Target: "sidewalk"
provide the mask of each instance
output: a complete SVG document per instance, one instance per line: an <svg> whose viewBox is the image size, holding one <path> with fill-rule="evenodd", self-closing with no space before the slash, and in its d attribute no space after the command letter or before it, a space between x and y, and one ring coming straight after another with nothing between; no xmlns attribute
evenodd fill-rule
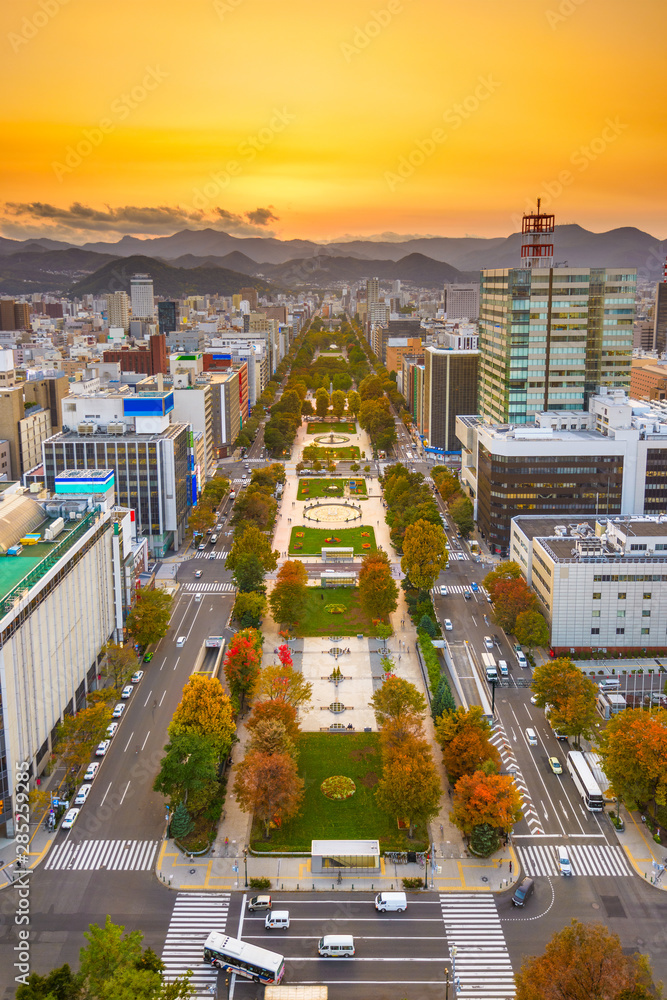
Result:
<svg viewBox="0 0 667 1000"><path fill-rule="evenodd" d="M667 877L665 873L665 866L667 862L667 846L655 842L649 830L641 820L641 814L637 812L630 812L621 805L621 815L625 824L625 832L616 831L616 835L636 873L647 881L663 891L667 891Z"/></svg>

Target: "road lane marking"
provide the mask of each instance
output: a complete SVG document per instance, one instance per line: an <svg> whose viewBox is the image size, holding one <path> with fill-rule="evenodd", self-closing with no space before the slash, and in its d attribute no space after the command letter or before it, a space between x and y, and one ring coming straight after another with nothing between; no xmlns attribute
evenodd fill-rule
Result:
<svg viewBox="0 0 667 1000"><path fill-rule="evenodd" d="M176 670L180 661L180 653L179 656L178 656L173 669Z"/></svg>
<svg viewBox="0 0 667 1000"><path fill-rule="evenodd" d="M133 731L128 740L124 749L124 753L125 752L127 751L134 736L134 731Z"/></svg>
<svg viewBox="0 0 667 1000"><path fill-rule="evenodd" d="M152 693L151 691L148 695L146 700L144 704L144 707L146 707L151 697Z"/></svg>
<svg viewBox="0 0 667 1000"><path fill-rule="evenodd" d="M125 789L119 803L119 807L123 803L125 796L130 786L130 781L128 781Z"/></svg>
<svg viewBox="0 0 667 1000"><path fill-rule="evenodd" d="M143 743L141 747L142 752L143 751L146 745L148 738L150 734L150 729L147 733Z"/></svg>
<svg viewBox="0 0 667 1000"><path fill-rule="evenodd" d="M166 688L159 702L158 707L160 707L166 695Z"/></svg>
<svg viewBox="0 0 667 1000"><path fill-rule="evenodd" d="M110 782L104 795L101 801L100 806L103 805L107 795L111 787L112 783L113 782Z"/></svg>

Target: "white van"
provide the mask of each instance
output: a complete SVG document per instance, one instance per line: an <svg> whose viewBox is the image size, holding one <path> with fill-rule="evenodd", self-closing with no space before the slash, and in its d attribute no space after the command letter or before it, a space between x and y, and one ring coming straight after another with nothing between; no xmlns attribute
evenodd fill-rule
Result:
<svg viewBox="0 0 667 1000"><path fill-rule="evenodd" d="M326 935L318 940L318 955L325 957L352 957L355 953L354 938L349 935Z"/></svg>
<svg viewBox="0 0 667 1000"><path fill-rule="evenodd" d="M392 911L403 912L407 907L407 900L405 892L383 892L376 895L375 900L375 908L381 912Z"/></svg>
<svg viewBox="0 0 667 1000"><path fill-rule="evenodd" d="M525 731L525 735L529 746L538 746L538 741L537 736L534 729L528 727Z"/></svg>
<svg viewBox="0 0 667 1000"><path fill-rule="evenodd" d="M288 929L290 925L289 911L285 910L276 910L267 912L265 920L265 929Z"/></svg>
<svg viewBox="0 0 667 1000"><path fill-rule="evenodd" d="M500 672L501 676L507 677L509 674L508 665L506 661L502 659L498 661L498 665Z"/></svg>
<svg viewBox="0 0 667 1000"><path fill-rule="evenodd" d="M516 654L517 661L520 667L524 668L528 668L528 663L527 659L525 655L522 651L517 651Z"/></svg>

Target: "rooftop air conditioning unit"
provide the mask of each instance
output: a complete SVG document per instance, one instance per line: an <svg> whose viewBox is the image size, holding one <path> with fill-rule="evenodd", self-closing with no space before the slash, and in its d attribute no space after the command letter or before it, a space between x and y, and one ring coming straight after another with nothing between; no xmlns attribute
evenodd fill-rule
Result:
<svg viewBox="0 0 667 1000"><path fill-rule="evenodd" d="M83 422L78 424L78 433L81 435L90 435L94 434L95 425L93 423Z"/></svg>
<svg viewBox="0 0 667 1000"><path fill-rule="evenodd" d="M107 424L107 433L111 435L123 435L126 429L126 425L122 422L115 422Z"/></svg>

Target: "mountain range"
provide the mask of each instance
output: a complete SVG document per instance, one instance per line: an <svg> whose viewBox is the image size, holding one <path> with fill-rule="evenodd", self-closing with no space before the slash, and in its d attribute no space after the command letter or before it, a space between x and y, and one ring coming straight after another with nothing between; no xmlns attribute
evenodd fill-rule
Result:
<svg viewBox="0 0 667 1000"><path fill-rule="evenodd" d="M322 244L306 240L283 241L273 237L237 237L210 228L148 239L126 236L114 243L89 243L79 246L44 238L18 241L0 237L0 293L23 294L35 291L105 291L100 283L111 279L105 268L115 260L125 274L131 271L133 259L145 260L144 269L156 268L156 293L168 295L188 294L178 289L190 289L192 294L229 288L236 292L240 283L257 285L268 282L282 289L294 289L334 287L375 276L387 280L400 279L424 287L438 288L444 281L477 280L479 269L518 266L520 259L521 233L490 239L478 237L422 237L393 242L366 240ZM556 262L575 267L635 267L644 280L655 280L661 275L667 249L666 243L632 226L595 234L575 224L557 226L554 236Z"/></svg>

